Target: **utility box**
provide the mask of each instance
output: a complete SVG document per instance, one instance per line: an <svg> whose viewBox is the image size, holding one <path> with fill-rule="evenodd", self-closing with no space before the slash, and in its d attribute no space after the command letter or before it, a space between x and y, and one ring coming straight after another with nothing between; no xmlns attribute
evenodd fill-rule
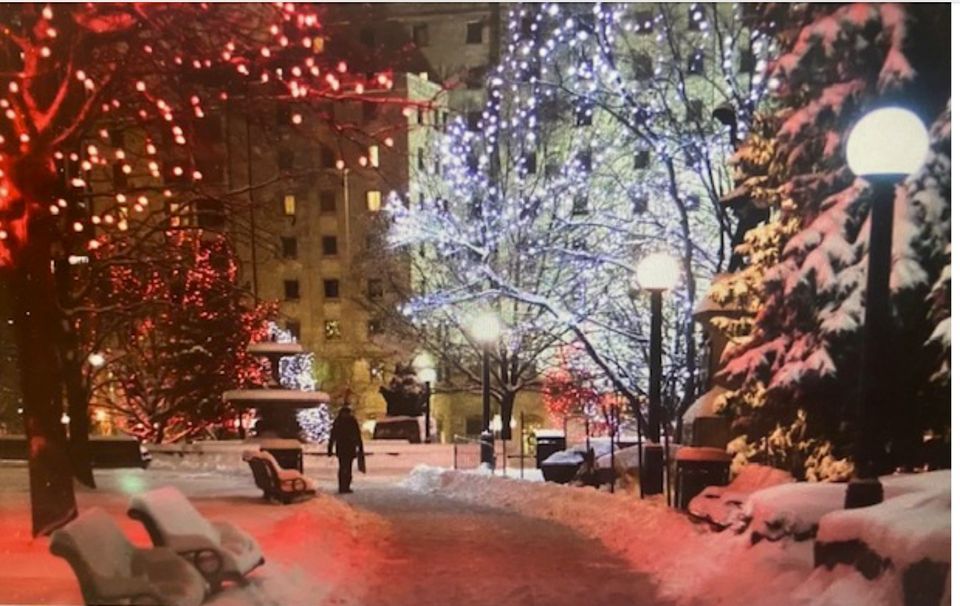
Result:
<svg viewBox="0 0 960 606"><path fill-rule="evenodd" d="M726 486L729 482L731 457L723 449L708 447L684 447L679 450L676 457L677 479L674 504L678 509L685 510L691 500L708 486Z"/></svg>
<svg viewBox="0 0 960 606"><path fill-rule="evenodd" d="M540 468L543 461L556 452L562 451L566 449L566 438L563 432L559 430L546 430L535 430L536 448L536 467Z"/></svg>

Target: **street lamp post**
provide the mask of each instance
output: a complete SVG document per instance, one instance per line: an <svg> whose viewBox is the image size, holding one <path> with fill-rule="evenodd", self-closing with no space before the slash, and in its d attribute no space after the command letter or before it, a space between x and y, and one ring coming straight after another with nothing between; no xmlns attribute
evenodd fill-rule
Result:
<svg viewBox="0 0 960 606"><path fill-rule="evenodd" d="M680 273L676 260L667 253L653 253L642 260L637 267L636 278L640 287L650 293L651 301L650 364L648 398L648 442L642 445L640 494L661 494L663 490L664 453L661 441L662 410L661 397L662 365L662 313L663 293L675 285Z"/></svg>
<svg viewBox="0 0 960 606"><path fill-rule="evenodd" d="M480 344L482 351L482 422L481 445L481 463L488 465L493 468L495 464L493 437L490 429L491 415L490 360L492 347L500 336L500 323L498 317L491 312L485 312L475 317L470 327L471 336Z"/></svg>
<svg viewBox="0 0 960 606"><path fill-rule="evenodd" d="M425 443L431 443L431 409L432 387L436 384L437 378L437 372L435 368L435 362L433 358L430 354L423 352L414 358L413 363L413 367L417 374L418 378L424 385L424 398L425 416L424 439Z"/></svg>
<svg viewBox="0 0 960 606"><path fill-rule="evenodd" d="M886 366L885 351L889 344L887 328L890 318L890 289L893 212L896 184L920 168L928 151L928 137L926 128L917 116L903 108L887 107L872 111L859 120L851 132L846 147L847 162L854 174L865 179L870 184L873 197L869 243L862 361L854 447L855 476L848 485L845 497L845 509L864 507L883 502L883 488L877 477L877 459L886 437L882 422L892 411L891 391L883 387L890 371Z"/></svg>

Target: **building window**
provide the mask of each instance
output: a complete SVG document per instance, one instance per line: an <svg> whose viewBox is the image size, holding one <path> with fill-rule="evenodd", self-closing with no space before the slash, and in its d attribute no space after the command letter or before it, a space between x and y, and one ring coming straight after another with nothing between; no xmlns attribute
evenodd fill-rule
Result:
<svg viewBox="0 0 960 606"><path fill-rule="evenodd" d="M111 146L115 148L124 148L125 143L124 142L125 138L123 130L118 129L110 129L108 133Z"/></svg>
<svg viewBox="0 0 960 606"><path fill-rule="evenodd" d="M331 169L336 167L336 156L334 152L330 147L321 144L320 149L320 162L321 168Z"/></svg>
<svg viewBox="0 0 960 606"><path fill-rule="evenodd" d="M368 336L373 336L383 334L383 328L382 321L378 319L372 319L368 321Z"/></svg>
<svg viewBox="0 0 960 606"><path fill-rule="evenodd" d="M169 202L167 205L167 223L169 228L178 228L187 224L186 218L183 215L183 208L179 203L173 202Z"/></svg>
<svg viewBox="0 0 960 606"><path fill-rule="evenodd" d="M126 188L128 184L127 175L123 170L125 165L119 162L113 163L113 187L119 189Z"/></svg>
<svg viewBox="0 0 960 606"><path fill-rule="evenodd" d="M425 170L425 150L422 148L417 148L417 166L419 170Z"/></svg>
<svg viewBox="0 0 960 606"><path fill-rule="evenodd" d="M689 101L687 106L686 119L689 122L698 122L702 119L703 107L703 101L698 99L694 99Z"/></svg>
<svg viewBox="0 0 960 606"><path fill-rule="evenodd" d="M649 34L653 32L654 20L654 15L652 11L648 10L637 12L636 16L637 30L639 34Z"/></svg>
<svg viewBox="0 0 960 606"><path fill-rule="evenodd" d="M704 8L702 4L694 3L689 7L688 22L688 30L693 31L699 31L701 28L701 22L704 17Z"/></svg>
<svg viewBox="0 0 960 606"><path fill-rule="evenodd" d="M575 125L579 127L588 126L592 125L593 105L591 101L585 99L581 99L577 101L575 113Z"/></svg>
<svg viewBox="0 0 960 606"><path fill-rule="evenodd" d="M280 149L278 152L277 159L278 169L282 171L294 169L294 154L292 150L286 149Z"/></svg>
<svg viewBox="0 0 960 606"><path fill-rule="evenodd" d="M649 150L644 149L640 149L635 152L634 157L634 169L645 169L649 167L650 159L650 154Z"/></svg>
<svg viewBox="0 0 960 606"><path fill-rule="evenodd" d="M337 210L336 205L336 193L332 190L321 190L319 193L319 209L321 214L335 214Z"/></svg>
<svg viewBox="0 0 960 606"><path fill-rule="evenodd" d="M703 75L704 71L704 56L702 51L695 51L689 56L688 63L688 73L691 75Z"/></svg>
<svg viewBox="0 0 960 606"><path fill-rule="evenodd" d="M528 152L524 157L524 168L525 172L529 175L535 174L537 167L537 159L536 152Z"/></svg>
<svg viewBox="0 0 960 606"><path fill-rule="evenodd" d="M298 255L298 246L297 239L293 237L281 237L281 246L282 258L287 259L296 259Z"/></svg>
<svg viewBox="0 0 960 606"><path fill-rule="evenodd" d="M286 323L286 329L291 335L295 341L299 341L301 337L301 325L300 321L296 320L288 320Z"/></svg>
<svg viewBox="0 0 960 606"><path fill-rule="evenodd" d="M382 299L383 295L383 283L381 279L368 279L367 294L369 299L374 300Z"/></svg>
<svg viewBox="0 0 960 606"><path fill-rule="evenodd" d="M417 24L412 27L412 38L414 43L417 47L422 48L429 46L429 31L428 24Z"/></svg>
<svg viewBox="0 0 960 606"><path fill-rule="evenodd" d="M738 67L739 73L750 74L756 69L756 57L750 47L743 47L740 51L739 63Z"/></svg>
<svg viewBox="0 0 960 606"><path fill-rule="evenodd" d="M545 176L549 178L554 178L560 176L560 169L559 165L555 162L548 162L545 167Z"/></svg>
<svg viewBox="0 0 960 606"><path fill-rule="evenodd" d="M475 21L466 23L466 44L483 44L483 23L479 21Z"/></svg>
<svg viewBox="0 0 960 606"><path fill-rule="evenodd" d="M216 185L224 184L224 164L223 157L219 154L208 149L205 153L198 153L195 157L195 162L196 168L202 176L202 181L207 184Z"/></svg>
<svg viewBox="0 0 960 606"><path fill-rule="evenodd" d="M588 213L588 208L589 200L587 194L583 193L576 195L574 199L572 215L584 215Z"/></svg>
<svg viewBox="0 0 960 606"><path fill-rule="evenodd" d="M323 282L324 297L327 299L339 299L340 295L339 290L339 279L324 279Z"/></svg>
<svg viewBox="0 0 960 606"><path fill-rule="evenodd" d="M381 210L382 202L382 193L378 190L370 190L366 192L366 198L367 208L369 212L377 212Z"/></svg>
<svg viewBox="0 0 960 606"><path fill-rule="evenodd" d="M321 240L322 254L325 256L334 256L338 254L337 236L322 236Z"/></svg>
<svg viewBox="0 0 960 606"><path fill-rule="evenodd" d="M379 145L370 145L368 148L368 155L369 163L371 167L380 167L379 149Z"/></svg>
<svg viewBox="0 0 960 606"><path fill-rule="evenodd" d="M653 62L651 56L645 53L643 53L637 56L635 66L635 76L638 81L643 81L652 78L654 74Z"/></svg>
<svg viewBox="0 0 960 606"><path fill-rule="evenodd" d="M341 340L342 334L340 320L326 320L324 323L324 335L326 340L331 341Z"/></svg>
<svg viewBox="0 0 960 606"><path fill-rule="evenodd" d="M589 150L582 150L577 153L577 160L581 170L585 172L592 172L592 151L588 149Z"/></svg>
<svg viewBox="0 0 960 606"><path fill-rule="evenodd" d="M212 198L202 198L194 201L194 208L197 225L204 229L215 230L219 230L226 227L226 213L223 201ZM122 210L126 211L125 206Z"/></svg>
<svg viewBox="0 0 960 606"><path fill-rule="evenodd" d="M300 296L300 285L298 280L295 279L291 280L284 280L284 296L285 300L299 300Z"/></svg>
<svg viewBox="0 0 960 606"><path fill-rule="evenodd" d="M639 194L634 194L632 202L633 210L634 215L639 216L643 214L647 211L648 206L648 202L646 198Z"/></svg>
<svg viewBox="0 0 960 606"><path fill-rule="evenodd" d="M467 129L472 132L479 132L481 126L482 118L482 111L471 111L467 113Z"/></svg>
<svg viewBox="0 0 960 606"><path fill-rule="evenodd" d="M292 194L285 194L283 200L283 209L284 215L289 216L296 216L296 196Z"/></svg>

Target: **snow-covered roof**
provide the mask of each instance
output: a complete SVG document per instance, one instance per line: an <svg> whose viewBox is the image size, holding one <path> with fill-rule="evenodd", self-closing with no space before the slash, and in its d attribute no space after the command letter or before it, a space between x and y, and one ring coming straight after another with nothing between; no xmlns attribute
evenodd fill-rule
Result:
<svg viewBox="0 0 960 606"><path fill-rule="evenodd" d="M246 389L244 390L230 390L223 393L223 400L232 404L259 407L266 404L275 406L282 405L288 405L298 407L313 407L331 401L328 393L317 391L306 391L282 389Z"/></svg>

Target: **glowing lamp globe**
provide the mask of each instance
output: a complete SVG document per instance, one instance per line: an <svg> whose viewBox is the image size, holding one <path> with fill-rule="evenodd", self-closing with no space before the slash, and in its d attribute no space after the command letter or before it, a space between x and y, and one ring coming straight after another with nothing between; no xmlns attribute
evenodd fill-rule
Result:
<svg viewBox="0 0 960 606"><path fill-rule="evenodd" d="M437 379L437 373L434 367L435 363L433 356L426 352L420 352L414 359L412 363L412 368L416 371L418 379L422 382L426 382L435 383Z"/></svg>
<svg viewBox="0 0 960 606"><path fill-rule="evenodd" d="M640 287L646 290L656 290L663 291L668 290L674 286L680 277L680 268L676 260L666 252L657 252L647 256L637 265L636 278Z"/></svg>
<svg viewBox="0 0 960 606"><path fill-rule="evenodd" d="M885 175L902 176L913 174L921 167L928 151L929 140L927 130L922 121L913 113L905 109L896 107L888 107L871 111L859 120L849 135L846 147L847 163L855 175L865 177Z"/></svg>
<svg viewBox="0 0 960 606"><path fill-rule="evenodd" d="M479 342L488 344L494 342L499 336L501 328L499 318L492 312L484 312L477 315L472 321L469 328L472 337Z"/></svg>

